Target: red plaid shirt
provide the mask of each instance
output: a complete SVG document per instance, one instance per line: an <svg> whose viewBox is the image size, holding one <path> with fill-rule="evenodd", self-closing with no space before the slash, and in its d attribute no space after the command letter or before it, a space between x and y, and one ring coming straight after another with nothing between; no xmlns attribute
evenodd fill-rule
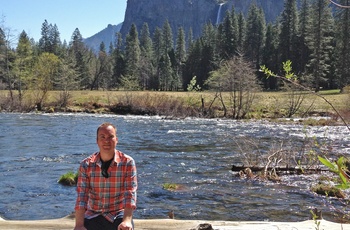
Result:
<svg viewBox="0 0 350 230"><path fill-rule="evenodd" d="M136 192L137 188L137 175L135 161L129 156L117 150L116 149L114 159L108 169L109 178L105 178L101 172L101 161L99 152L97 152L82 161L80 165L77 186L77 197L75 209L86 209L85 216L87 218L91 218L98 215L102 215L111 222L113 222L118 212L123 211L125 207L135 209L137 196Z"/></svg>

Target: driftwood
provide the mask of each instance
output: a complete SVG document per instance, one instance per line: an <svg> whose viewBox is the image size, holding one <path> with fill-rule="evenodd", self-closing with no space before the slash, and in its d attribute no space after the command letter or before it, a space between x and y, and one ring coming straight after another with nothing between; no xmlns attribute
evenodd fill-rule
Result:
<svg viewBox="0 0 350 230"><path fill-rule="evenodd" d="M306 173L312 173L325 172L330 171L325 167L320 166L314 167L307 167L309 166L302 167L296 166L298 167L291 167L287 166L283 167L282 166L278 167L273 167L257 166L247 167L249 166L239 166L233 165L231 169L232 171L237 172L243 171L248 168L253 172L258 172L268 170L266 171L271 171L273 170L277 172L278 173L295 174Z"/></svg>

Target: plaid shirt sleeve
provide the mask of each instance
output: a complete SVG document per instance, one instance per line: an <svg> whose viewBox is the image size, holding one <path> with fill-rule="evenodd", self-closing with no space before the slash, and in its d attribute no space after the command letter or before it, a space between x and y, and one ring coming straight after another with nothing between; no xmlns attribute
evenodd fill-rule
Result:
<svg viewBox="0 0 350 230"><path fill-rule="evenodd" d="M132 158L129 158L129 159L126 165L126 172L125 183L124 187L126 188L124 194L124 208L130 208L134 209L136 208L137 192L136 194L137 186L137 174L135 162Z"/></svg>
<svg viewBox="0 0 350 230"><path fill-rule="evenodd" d="M88 196L89 186L89 182L88 175L86 171L86 167L84 167L85 161L83 161L80 165L78 173L77 190L77 198L75 208L75 210L82 209L87 209Z"/></svg>

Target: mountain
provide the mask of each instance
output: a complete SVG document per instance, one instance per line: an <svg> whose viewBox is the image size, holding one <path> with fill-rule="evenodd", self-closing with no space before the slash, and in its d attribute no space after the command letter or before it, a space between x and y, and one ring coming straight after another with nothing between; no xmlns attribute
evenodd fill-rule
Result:
<svg viewBox="0 0 350 230"><path fill-rule="evenodd" d="M134 23L139 31L142 27L143 23L147 21L151 35L152 35L156 27L162 28L165 20L168 20L174 34L176 34L179 28L182 27L186 33L191 29L195 38L200 36L203 25L209 22L215 25L218 19L219 23L223 18L227 10L231 10L233 5L237 13L238 12L242 12L246 15L251 4L255 3L264 10L267 23L273 21L280 15L284 7L284 0L198 0L128 0L127 5L124 22L120 31L124 38L128 33L133 23ZM220 8L220 2L224 2L224 3Z"/></svg>
<svg viewBox="0 0 350 230"><path fill-rule="evenodd" d="M114 44L116 36L116 33L120 31L121 28L123 23L121 23L117 25L113 25L109 24L106 28L94 35L88 38L84 39L84 42L87 47L91 48L94 52L98 52L99 51L101 42L104 42L106 49L107 53L109 51L109 47L111 42Z"/></svg>
<svg viewBox="0 0 350 230"><path fill-rule="evenodd" d="M216 24L222 20L226 11L235 8L236 12L242 12L246 15L251 4L255 3L264 10L266 21L271 22L275 20L282 13L284 6L284 0L128 0L127 5L124 22L117 25L109 25L104 29L96 34L84 40L85 44L96 52L98 52L102 40L105 44L107 52L108 51L110 42L114 42L116 32L120 32L125 38L134 22L139 32L144 22L148 23L149 29L152 36L156 27L162 28L165 21L168 20L175 37L179 28L182 27L187 34L191 27L194 38L199 37L204 24L209 22Z"/></svg>

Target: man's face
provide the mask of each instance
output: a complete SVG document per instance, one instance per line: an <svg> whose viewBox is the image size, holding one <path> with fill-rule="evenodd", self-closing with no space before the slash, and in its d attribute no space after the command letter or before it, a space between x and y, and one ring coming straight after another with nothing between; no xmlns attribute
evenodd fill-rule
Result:
<svg viewBox="0 0 350 230"><path fill-rule="evenodd" d="M100 150L100 152L111 153L113 152L114 153L118 140L115 129L111 126L107 126L105 127L101 127L98 132L97 137L97 143Z"/></svg>

